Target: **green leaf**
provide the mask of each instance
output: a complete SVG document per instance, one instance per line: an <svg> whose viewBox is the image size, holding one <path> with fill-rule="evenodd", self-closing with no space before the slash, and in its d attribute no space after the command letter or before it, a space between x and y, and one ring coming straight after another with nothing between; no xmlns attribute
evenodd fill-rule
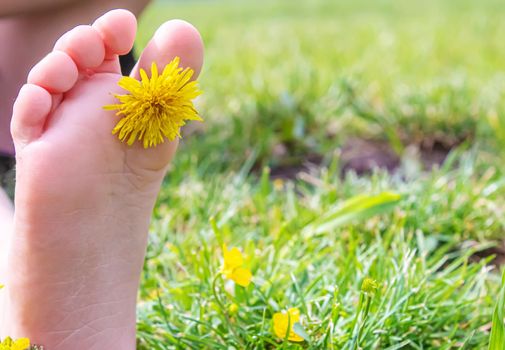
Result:
<svg viewBox="0 0 505 350"><path fill-rule="evenodd" d="M302 233L305 238L335 229L354 220L366 220L373 216L389 212L399 203L402 197L398 194L390 192L383 192L377 195L359 195L351 198L342 203L337 204L335 207L321 217L317 219L305 228Z"/></svg>

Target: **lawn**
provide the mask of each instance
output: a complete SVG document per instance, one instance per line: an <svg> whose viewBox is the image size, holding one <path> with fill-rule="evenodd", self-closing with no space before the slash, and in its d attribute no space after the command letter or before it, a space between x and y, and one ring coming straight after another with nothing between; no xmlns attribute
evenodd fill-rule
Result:
<svg viewBox="0 0 505 350"><path fill-rule="evenodd" d="M187 126L179 153L170 170L155 209L138 308L138 350L193 349L488 349L494 307L500 295L501 264L505 262L505 178L502 165L505 155L505 6L498 0L357 1L305 0L249 0L156 1L141 18L137 47L140 51L159 24L174 17L190 21L201 31L206 47L206 61L200 81L204 94L196 103L206 123ZM252 283L243 288L222 273L224 246L241 250L241 268L252 272ZM273 324L274 314L297 308L302 318L292 326L297 342L279 334ZM503 343L492 349L505 349Z"/></svg>

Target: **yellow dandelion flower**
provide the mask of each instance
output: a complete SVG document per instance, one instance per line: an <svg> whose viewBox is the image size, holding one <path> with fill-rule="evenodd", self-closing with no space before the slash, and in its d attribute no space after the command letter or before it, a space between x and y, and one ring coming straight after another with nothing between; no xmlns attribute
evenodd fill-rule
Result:
<svg viewBox="0 0 505 350"><path fill-rule="evenodd" d="M293 330L294 325L300 321L300 312L298 308L290 308L287 313L275 313L273 316L273 327L275 335L281 339L285 339L288 333L287 340L295 342L300 342L305 341L300 335L296 334Z"/></svg>
<svg viewBox="0 0 505 350"><path fill-rule="evenodd" d="M30 346L30 342L28 338L20 338L15 341L12 346L12 350L27 350Z"/></svg>
<svg viewBox="0 0 505 350"><path fill-rule="evenodd" d="M130 93L125 95L114 95L121 103L104 106L105 110L118 110L117 115L123 116L111 133L117 134L120 140L131 146L136 140L142 141L144 148L153 147L164 142L164 137L171 141L180 136L179 130L184 125L186 120L193 120L202 121L193 104L192 100L201 94L196 81L190 81L194 73L190 68L183 69L179 67L180 57L175 57L164 69L161 75L158 74L158 68L154 62L152 63L150 79L144 70L140 69L141 81L128 77L122 77L117 84Z"/></svg>
<svg viewBox="0 0 505 350"><path fill-rule="evenodd" d="M252 277L251 271L243 267L244 261L242 254L239 249L235 247L230 250L229 251L224 243L223 247L223 251L224 263L221 269L221 273L227 278L232 280L241 286L246 287L250 284Z"/></svg>
<svg viewBox="0 0 505 350"><path fill-rule="evenodd" d="M14 341L10 337L6 337L0 344L0 350L28 350L30 347L30 343L29 339L25 338L21 338Z"/></svg>

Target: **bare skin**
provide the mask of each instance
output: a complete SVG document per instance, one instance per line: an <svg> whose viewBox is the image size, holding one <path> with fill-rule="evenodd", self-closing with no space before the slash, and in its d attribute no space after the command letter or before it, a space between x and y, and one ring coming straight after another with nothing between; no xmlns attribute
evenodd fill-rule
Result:
<svg viewBox="0 0 505 350"><path fill-rule="evenodd" d="M118 8L125 8L137 15L142 11L150 0L0 0L0 139L0 153L14 154L14 148L9 130L10 121L12 113L12 103L24 82L29 71L51 49L58 37L78 24L90 24L101 14L111 9Z"/></svg>
<svg viewBox="0 0 505 350"><path fill-rule="evenodd" d="M0 222L7 222L11 221L13 211L13 207L12 204L7 196L4 192L0 192Z"/></svg>
<svg viewBox="0 0 505 350"><path fill-rule="evenodd" d="M139 144L129 147L110 134L118 118L113 112L103 110L102 106L116 102L110 93L122 93L116 82L121 78L117 55L126 53L132 48L135 32L135 17L125 10L114 10L101 17L91 26L79 26L58 40L55 49L33 68L15 103L12 126L17 162L16 211L14 219L14 234L9 237L8 268L5 276L6 292L2 293L0 335L23 336L52 350L135 349L135 314L138 285L145 253L150 216L167 166L175 152L178 142L166 142L158 147L146 150ZM176 56L180 56L182 66L191 67L199 74L203 59L203 45L198 31L186 22L175 20L162 25L144 51L131 76L138 77L139 68L148 69L154 60L161 68Z"/></svg>
<svg viewBox="0 0 505 350"><path fill-rule="evenodd" d="M77 24L90 24L101 14L113 8L125 8L137 15L146 7L150 0L0 0L0 155L14 155L14 146L10 131L13 103L21 87L25 83L29 70L50 51L58 38ZM0 242L6 240L5 235L12 230L14 210L4 191L0 187ZM5 256L4 251L5 247L0 247L0 257ZM0 277L2 276L0 267Z"/></svg>
<svg viewBox="0 0 505 350"><path fill-rule="evenodd" d="M13 206L10 200L4 192L0 190L0 224L1 226L0 233L5 232L12 232L13 220ZM7 245L0 246L0 276L5 276L7 265L6 259L7 257L7 247ZM0 236L0 242L6 244L9 236ZM2 282L0 280L0 285Z"/></svg>

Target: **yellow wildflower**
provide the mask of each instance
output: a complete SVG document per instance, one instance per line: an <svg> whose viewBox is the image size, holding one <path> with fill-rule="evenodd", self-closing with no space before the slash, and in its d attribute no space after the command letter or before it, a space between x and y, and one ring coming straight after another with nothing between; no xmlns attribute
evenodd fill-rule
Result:
<svg viewBox="0 0 505 350"><path fill-rule="evenodd" d="M244 261L243 257L239 249L235 247L230 250L229 251L224 243L223 247L223 251L224 263L221 269L221 273L227 278L232 280L241 286L246 287L250 284L252 277L251 271L243 267Z"/></svg>
<svg viewBox="0 0 505 350"><path fill-rule="evenodd" d="M378 282L375 280L369 277L368 277L364 279L362 283L361 290L365 293L373 295L380 286Z"/></svg>
<svg viewBox="0 0 505 350"><path fill-rule="evenodd" d="M294 324L300 322L300 312L298 308L290 308L287 313L275 313L273 316L273 327L275 335L281 339L285 339L288 332L289 332L287 339L294 342L301 342L305 340L293 331Z"/></svg>
<svg viewBox="0 0 505 350"><path fill-rule="evenodd" d="M228 312L231 314L229 315L235 315L239 310L239 306L236 304L235 303L231 304L228 308Z"/></svg>
<svg viewBox="0 0 505 350"><path fill-rule="evenodd" d="M201 94L196 81L190 81L194 73L190 68L183 69L179 67L180 58L176 56L165 68L160 76L156 64L152 63L150 79L144 70L140 68L141 81L128 77L122 77L117 84L130 93L123 95L114 94L120 103L103 107L108 110L118 110L117 115L123 116L111 133L117 134L120 140L131 146L136 140L142 140L144 148L153 147L164 142L165 137L171 141L180 136L179 130L185 124L185 120L193 120L202 121L193 104L192 100Z"/></svg>
<svg viewBox="0 0 505 350"><path fill-rule="evenodd" d="M0 344L0 350L28 350L30 347L30 343L29 339L25 338L21 338L14 341L9 337L6 337Z"/></svg>

